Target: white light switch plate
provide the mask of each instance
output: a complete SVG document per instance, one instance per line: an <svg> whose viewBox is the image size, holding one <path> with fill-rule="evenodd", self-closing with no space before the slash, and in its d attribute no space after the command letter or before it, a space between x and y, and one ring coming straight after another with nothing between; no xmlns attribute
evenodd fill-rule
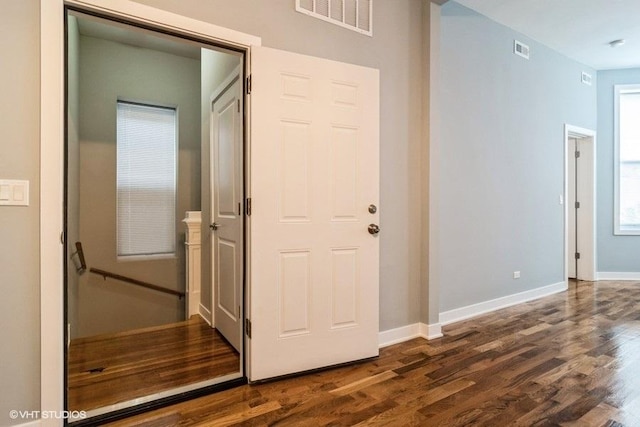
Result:
<svg viewBox="0 0 640 427"><path fill-rule="evenodd" d="M29 206L29 181L23 180L0 180L0 206Z"/></svg>

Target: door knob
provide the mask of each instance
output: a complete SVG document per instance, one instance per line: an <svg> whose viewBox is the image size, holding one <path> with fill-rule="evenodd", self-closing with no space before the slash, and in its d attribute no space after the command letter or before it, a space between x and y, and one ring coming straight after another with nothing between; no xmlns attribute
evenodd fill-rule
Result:
<svg viewBox="0 0 640 427"><path fill-rule="evenodd" d="M218 229L219 226L220 225L214 222L208 227L213 231L214 231Z"/></svg>
<svg viewBox="0 0 640 427"><path fill-rule="evenodd" d="M368 232L372 235L376 235L380 232L380 228L378 225L374 224L370 224L368 227Z"/></svg>

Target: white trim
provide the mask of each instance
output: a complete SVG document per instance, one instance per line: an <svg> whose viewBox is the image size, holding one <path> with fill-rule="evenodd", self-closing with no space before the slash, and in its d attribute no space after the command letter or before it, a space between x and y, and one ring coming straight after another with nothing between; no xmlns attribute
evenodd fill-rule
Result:
<svg viewBox="0 0 640 427"><path fill-rule="evenodd" d="M440 313L439 319L441 325L446 325L485 314L504 308L519 304L564 291L568 289L568 283L564 281L539 288L475 304L455 309Z"/></svg>
<svg viewBox="0 0 640 427"><path fill-rule="evenodd" d="M420 335L428 340L436 339L443 337L442 328L442 324L440 323L432 324L428 324L420 323Z"/></svg>
<svg viewBox="0 0 640 427"><path fill-rule="evenodd" d="M640 230L626 230L622 231L620 228L620 110L620 97L621 93L640 93L640 84L625 84L623 85L614 85L614 120L613 124L614 130L614 226L613 235L640 235Z"/></svg>
<svg viewBox="0 0 640 427"><path fill-rule="evenodd" d="M591 162L588 166L587 179L592 180L587 191L589 193L585 200L580 200L581 222L587 224L588 232L582 231L580 239L581 244L579 251L582 255L579 261L578 280L596 281L597 250L596 239L596 204L597 172L596 168L597 160L597 144L596 131L571 125L565 123L564 130L564 217L563 229L564 251L564 279L568 278L569 249L568 232L569 209L573 209L568 204L568 162L575 157L569 153L569 138L575 138L588 141Z"/></svg>
<svg viewBox="0 0 640 427"><path fill-rule="evenodd" d="M199 313L198 313L207 323L209 325L213 328L214 326L212 314L212 312L203 305L199 303Z"/></svg>
<svg viewBox="0 0 640 427"><path fill-rule="evenodd" d="M597 272L597 280L623 280L636 281L640 281L640 272Z"/></svg>
<svg viewBox="0 0 640 427"><path fill-rule="evenodd" d="M443 336L440 324L436 324L430 325L422 323L416 323L397 328L379 332L379 348L382 348L407 341L416 338L423 338L429 340L439 338Z"/></svg>
<svg viewBox="0 0 640 427"><path fill-rule="evenodd" d="M63 248L60 242L60 235L63 228L63 205L64 95L64 0L47 0L40 2L40 62L41 72L40 85L41 89L40 112L40 240L41 376L40 380L41 400L41 410L60 411L64 408L63 322L64 312L63 289ZM158 28L168 30L225 45L239 47L247 50L249 57L251 46L261 46L261 38L157 9L127 0L67 0L66 4ZM59 426L63 424L62 420L48 419L41 422L43 426Z"/></svg>
<svg viewBox="0 0 640 427"><path fill-rule="evenodd" d="M60 236L63 229L63 188L64 106L64 82L63 77L64 37L62 1L40 1L40 59L41 63L40 88L41 93L40 108L40 328L41 353L40 391L40 411L61 411L64 407L64 352L63 249ZM58 426L63 424L63 420L50 419L40 421L42 426Z"/></svg>

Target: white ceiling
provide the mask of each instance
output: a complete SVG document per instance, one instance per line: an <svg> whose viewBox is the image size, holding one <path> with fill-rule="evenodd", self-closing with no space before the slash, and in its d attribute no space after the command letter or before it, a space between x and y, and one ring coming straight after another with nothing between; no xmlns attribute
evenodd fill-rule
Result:
<svg viewBox="0 0 640 427"><path fill-rule="evenodd" d="M523 34L567 56L596 69L607 69L640 67L640 0L456 0L457 2ZM617 39L626 39L626 44L612 49L608 43Z"/></svg>
<svg viewBox="0 0 640 427"><path fill-rule="evenodd" d="M73 16L77 17L78 27L80 34L91 37L108 40L132 46L159 51L175 55L200 60L200 46L195 43L161 34L152 32L115 22L102 20L102 19L76 12L72 12Z"/></svg>

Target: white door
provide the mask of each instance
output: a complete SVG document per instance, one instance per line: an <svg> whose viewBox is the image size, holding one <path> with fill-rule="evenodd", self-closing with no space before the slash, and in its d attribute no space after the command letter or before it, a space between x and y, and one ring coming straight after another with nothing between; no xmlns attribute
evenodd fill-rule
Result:
<svg viewBox="0 0 640 427"><path fill-rule="evenodd" d="M577 240L577 212L575 208L576 198L576 164L578 159L574 156L577 149L578 140L574 138L569 138L569 145L568 154L569 154L567 175L568 179L568 195L567 199L568 219L567 228L568 250L567 258L568 272L568 278L576 278L576 263L575 254L577 251L576 238Z"/></svg>
<svg viewBox="0 0 640 427"><path fill-rule="evenodd" d="M243 255L243 194L242 117L241 112L242 80L238 78L212 102L212 135L211 163L213 167L211 208L213 224L211 224L213 261L212 266L214 322L216 328L239 352L242 334L241 294L243 267L242 259Z"/></svg>
<svg viewBox="0 0 640 427"><path fill-rule="evenodd" d="M252 48L251 141L250 185L252 201L251 228L250 312L251 328L249 378L254 381L371 357L378 355L379 237L368 232L369 224L378 225L380 210L368 207L379 204L379 74L377 70L260 47Z"/></svg>

